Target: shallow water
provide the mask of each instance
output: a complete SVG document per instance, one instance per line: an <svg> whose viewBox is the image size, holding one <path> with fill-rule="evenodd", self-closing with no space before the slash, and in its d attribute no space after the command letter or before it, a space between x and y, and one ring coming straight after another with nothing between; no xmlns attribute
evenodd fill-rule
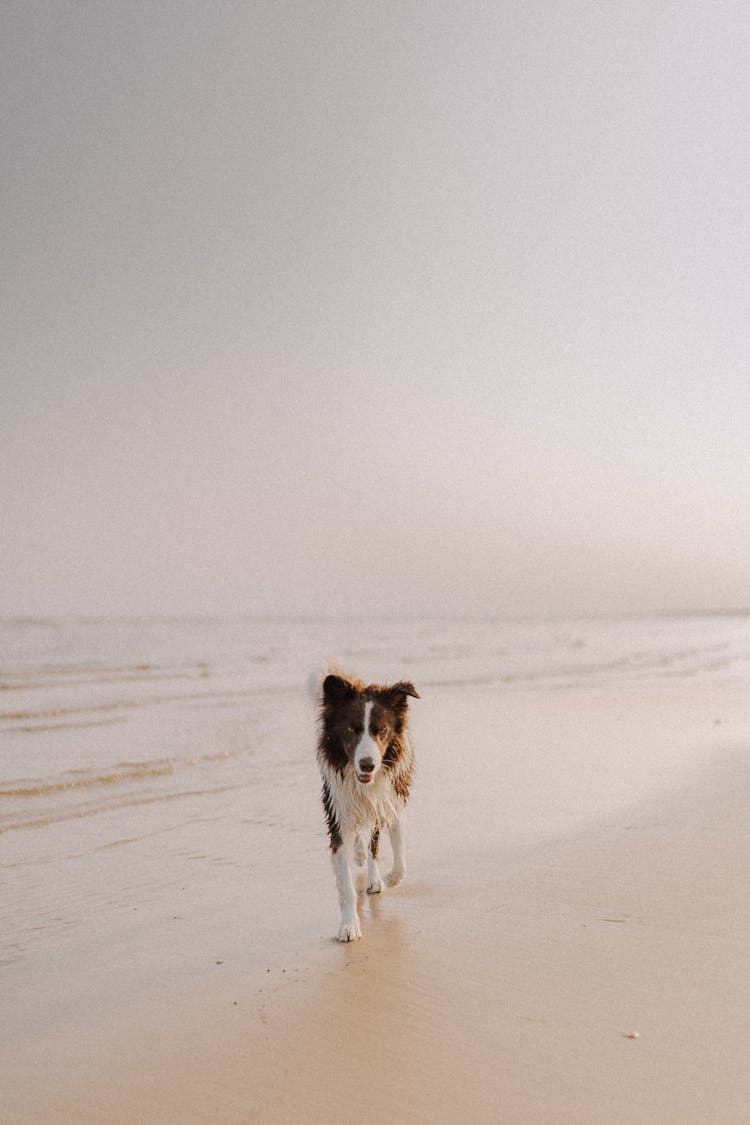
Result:
<svg viewBox="0 0 750 1125"><path fill-rule="evenodd" d="M132 804L165 801L246 785L271 765L276 772L311 747L279 747L279 729L290 703L305 699L310 675L331 661L368 679L411 678L423 694L455 687L493 687L505 691L670 677L750 676L750 616L732 616L524 623L485 621L360 622L169 619L10 621L0 622L0 832L43 827L69 819L103 815Z"/></svg>
<svg viewBox="0 0 750 1125"><path fill-rule="evenodd" d="M286 621L174 619L7 621L0 624L0 856L4 887L0 961L9 962L62 939L81 940L96 926L122 927L131 913L157 902L177 912L181 888L212 887L223 868L242 866L236 883L262 895L263 880L275 862L297 865L311 852L320 863L322 832L314 757L314 712L308 688L312 673L330 661L371 681L410 678L426 701L435 693L489 691L499 696L542 689L570 692L581 688L688 678L750 680L750 617L739 616L520 623L489 621ZM477 808L474 815L490 832L494 813Z"/></svg>

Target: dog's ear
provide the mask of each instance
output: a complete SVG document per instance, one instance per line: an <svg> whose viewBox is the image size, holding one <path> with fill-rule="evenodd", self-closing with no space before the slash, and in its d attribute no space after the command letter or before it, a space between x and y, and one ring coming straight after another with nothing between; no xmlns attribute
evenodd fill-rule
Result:
<svg viewBox="0 0 750 1125"><path fill-rule="evenodd" d="M421 698L411 682L407 681L400 681L388 688L387 693L390 705L395 709L404 709L407 705L407 695L416 698Z"/></svg>
<svg viewBox="0 0 750 1125"><path fill-rule="evenodd" d="M328 674L323 683L323 699L330 702L338 702L354 694L354 689L351 684L338 675Z"/></svg>

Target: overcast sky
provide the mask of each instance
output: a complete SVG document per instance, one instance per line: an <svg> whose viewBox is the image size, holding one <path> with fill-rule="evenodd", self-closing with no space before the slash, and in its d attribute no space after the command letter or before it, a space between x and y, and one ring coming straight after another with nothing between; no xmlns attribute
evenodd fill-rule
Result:
<svg viewBox="0 0 750 1125"><path fill-rule="evenodd" d="M510 3L125 0L5 0L1 7L0 86L3 125L0 611L5 614L186 612L559 614L741 606L750 600L750 13L739 3L529 0Z"/></svg>

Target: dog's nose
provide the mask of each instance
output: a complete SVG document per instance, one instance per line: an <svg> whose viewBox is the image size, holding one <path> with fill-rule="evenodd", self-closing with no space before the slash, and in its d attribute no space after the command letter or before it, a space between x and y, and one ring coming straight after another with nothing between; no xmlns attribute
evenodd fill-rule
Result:
<svg viewBox="0 0 750 1125"><path fill-rule="evenodd" d="M375 766L374 760L368 757L362 759L359 763L360 772L365 773L370 773L374 770Z"/></svg>

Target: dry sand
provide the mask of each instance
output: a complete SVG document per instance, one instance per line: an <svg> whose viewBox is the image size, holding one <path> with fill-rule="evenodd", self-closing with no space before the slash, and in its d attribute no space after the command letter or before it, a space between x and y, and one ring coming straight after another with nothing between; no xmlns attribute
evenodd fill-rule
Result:
<svg viewBox="0 0 750 1125"><path fill-rule="evenodd" d="M261 801L249 832L243 794L225 797L219 813L181 829L184 853L213 859L190 881L160 887L144 857L161 846L159 838L82 861L144 867L144 890L137 904L100 906L86 930L8 965L3 980L3 1121L17 1123L370 1122L626 1123L630 1125L744 1125L750 1117L750 903L746 892L750 834L750 720L742 681L665 681L604 687L503 693L487 690L427 692L413 710L419 772L409 823L409 874L403 887L361 901L364 940L346 947L334 941L338 908L323 835L308 713L299 701L287 732L309 746L309 757L281 792L285 807L277 813ZM102 870L116 885L117 866Z"/></svg>

